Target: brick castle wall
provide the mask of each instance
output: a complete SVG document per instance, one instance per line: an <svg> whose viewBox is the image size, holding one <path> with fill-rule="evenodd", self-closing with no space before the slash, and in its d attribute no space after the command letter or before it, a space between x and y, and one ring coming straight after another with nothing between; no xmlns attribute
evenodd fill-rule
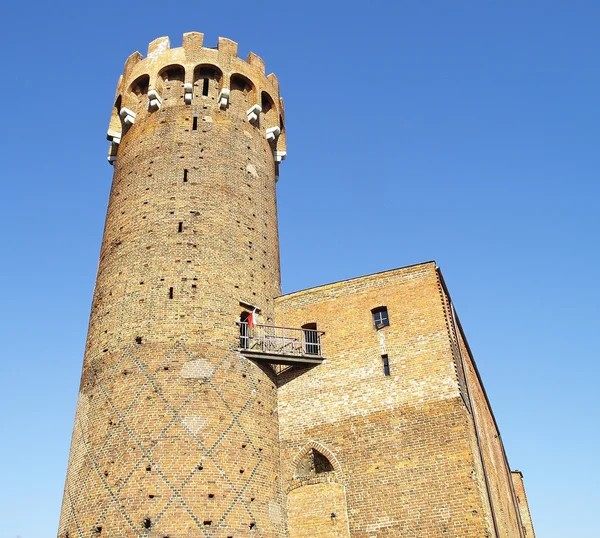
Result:
<svg viewBox="0 0 600 538"><path fill-rule="evenodd" d="M524 530L524 536L527 538L535 538L535 534L531 517L524 485L523 476L520 471L512 471L511 474L518 506Z"/></svg>
<svg viewBox="0 0 600 538"><path fill-rule="evenodd" d="M292 478L299 456L312 443L330 451L340 468L334 481L345 487L350 537L393 536L436 537L443 536L478 537L494 535L486 499L477 477L477 456L474 452L472 419L461 396L443 307L435 264L427 263L290 294L277 299L277 323L289 326L299 326L313 321L326 333L323 339L324 364L300 373L291 371L280 380L279 400L282 470L288 494L289 525L307 526L305 511L297 508L299 494ZM326 507L330 495L323 486L309 483L303 486L316 505ZM378 330L374 327L371 309L386 305L391 325ZM314 528L331 529L331 516L325 511L310 523ZM382 364L382 354L388 354L391 376L385 377Z"/></svg>
<svg viewBox="0 0 600 538"><path fill-rule="evenodd" d="M514 494L510 473L499 432L480 378L476 370L475 364L462 335L459 333L461 353L464 361L470 395L480 441L481 449L478 455L484 468L487 481L493 509L493 516L496 521L498 537L504 537L509 538L522 536L522 528ZM478 473L481 485L485 477Z"/></svg>

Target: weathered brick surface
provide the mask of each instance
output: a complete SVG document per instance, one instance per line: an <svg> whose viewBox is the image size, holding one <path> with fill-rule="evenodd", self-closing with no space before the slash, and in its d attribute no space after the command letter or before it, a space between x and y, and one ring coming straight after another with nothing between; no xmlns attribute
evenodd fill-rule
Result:
<svg viewBox="0 0 600 538"><path fill-rule="evenodd" d="M535 534L532 521L526 494L523 479L523 474L519 471L512 471L511 474L518 506L521 517L521 519L524 529L524 533L527 538L535 538Z"/></svg>
<svg viewBox="0 0 600 538"><path fill-rule="evenodd" d="M288 521L289 535L295 538L346 538L350 536L348 527L347 510L344 486L333 482L327 482L306 485L291 490L288 495Z"/></svg>
<svg viewBox="0 0 600 538"><path fill-rule="evenodd" d="M250 362L237 353L240 301L260 305L266 317L273 317L273 298L280 293L279 262L276 208L274 147L266 139L266 128L279 125L283 113L275 77L268 77L254 54L249 64L235 57L235 43L220 39L218 51L200 47L197 36L185 40L184 48L168 49L164 39L153 42L146 60L132 54L117 92L117 108L125 106L137 113L134 125L124 133L115 108L110 129L123 131L116 161L93 303L59 532L60 538L100 535L111 537L283 536L285 525L282 494L279 481L279 449L275 376L271 369ZM271 107L254 126L245 113L252 104L270 102ZM148 111L148 90L157 89L163 100L160 110ZM231 87L230 106L223 110L216 104L219 90ZM185 105L183 87L186 80L195 83L193 104ZM198 65L218 73L210 78L207 97Z"/></svg>
<svg viewBox="0 0 600 538"><path fill-rule="evenodd" d="M280 296L276 195L277 159L285 149L283 105L275 75L265 76L263 61L251 52L246 61L237 58L237 44L220 37L217 49L204 48L202 33L185 33L182 48L170 49L167 37L151 42L146 59L136 52L129 57L118 85L109 132L114 173L89 328L58 537L255 538L493 537L510 538L533 535L522 482L511 476L494 417L438 268L430 262ZM247 359L240 353L237 320L253 305L259 308L263 322L298 328L311 322L326 333L322 340L325 362L313 368L281 369ZM391 325L375 329L371 309L387 305ZM388 355L391 375L385 377L381 355ZM267 140L268 128L282 129L276 140ZM248 110L259 104L256 121L249 121ZM161 98L160 108L150 106L156 91ZM218 102L224 91L230 90L228 102Z"/></svg>
<svg viewBox="0 0 600 538"><path fill-rule="evenodd" d="M517 537L522 535L522 527L515 497L509 469L500 435L494 418L473 360L462 336L459 331L460 348L465 367L474 416L481 447L479 453L485 476L477 475L481 481L487 480L491 503L499 537Z"/></svg>
<svg viewBox="0 0 600 538"><path fill-rule="evenodd" d="M458 351L452 345L449 305L433 262L289 294L277 299L277 323L296 327L313 321L326 333L323 339L324 364L301 373L291 370L280 378L279 399L280 430L284 480L291 481L298 454L308 442L319 443L334 455L341 468L340 481L345 486L350 537L395 536L434 537L443 536L469 537L494 536L493 521L464 380L459 383ZM389 310L390 326L378 330L374 327L371 310L384 304ZM303 524L307 526L308 511L297 508L305 504L295 489L293 495L288 495L288 514L303 513ZM511 513L507 513L506 531L503 527L499 536L519 536L518 530L509 527ZM312 524L332 528L326 514L315 514ZM384 376L381 354L388 354L392 375ZM512 499L507 491L501 491L507 498L495 499L506 512ZM315 505L326 505L328 493L316 491ZM475 397L479 409L481 397L478 393Z"/></svg>

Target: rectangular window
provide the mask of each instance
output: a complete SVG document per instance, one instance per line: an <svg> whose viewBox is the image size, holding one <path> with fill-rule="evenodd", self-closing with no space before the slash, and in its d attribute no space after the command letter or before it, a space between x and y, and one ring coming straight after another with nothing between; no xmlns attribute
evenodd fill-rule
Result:
<svg viewBox="0 0 600 538"><path fill-rule="evenodd" d="M169 299L173 299L173 287L170 287L169 290Z"/></svg>
<svg viewBox="0 0 600 538"><path fill-rule="evenodd" d="M390 376L390 369L388 356L389 355L385 354L383 356L382 354L382 359L384 374L386 376Z"/></svg>
<svg viewBox="0 0 600 538"><path fill-rule="evenodd" d="M204 78L203 82L202 95L204 96L208 96L209 92L209 80L208 78Z"/></svg>
<svg viewBox="0 0 600 538"><path fill-rule="evenodd" d="M197 130L198 124L198 118L199 117L195 116L193 118L193 123L192 130L195 131Z"/></svg>
<svg viewBox="0 0 600 538"><path fill-rule="evenodd" d="M374 325L377 330L390 325L387 307L379 307L372 310L373 320Z"/></svg>
<svg viewBox="0 0 600 538"><path fill-rule="evenodd" d="M188 170L186 169L184 169L183 182L187 182L188 180Z"/></svg>
<svg viewBox="0 0 600 538"><path fill-rule="evenodd" d="M181 233L183 230L183 222L179 222L178 225L178 233Z"/></svg>

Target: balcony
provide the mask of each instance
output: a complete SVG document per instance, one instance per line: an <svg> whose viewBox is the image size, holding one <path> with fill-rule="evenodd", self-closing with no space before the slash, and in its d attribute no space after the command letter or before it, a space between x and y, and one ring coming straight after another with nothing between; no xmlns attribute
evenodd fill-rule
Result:
<svg viewBox="0 0 600 538"><path fill-rule="evenodd" d="M240 337L240 352L247 358L272 364L291 365L314 365L319 364L324 360L322 356L321 337L325 332L312 329L300 329L257 324L251 327L247 322L238 322Z"/></svg>

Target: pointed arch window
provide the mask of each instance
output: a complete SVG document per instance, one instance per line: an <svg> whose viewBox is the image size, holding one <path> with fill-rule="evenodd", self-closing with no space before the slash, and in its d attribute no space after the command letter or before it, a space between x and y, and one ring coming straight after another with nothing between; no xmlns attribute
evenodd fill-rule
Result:
<svg viewBox="0 0 600 538"><path fill-rule="evenodd" d="M296 467L294 474L294 478L302 478L324 473L332 472L334 471L334 467L326 456L317 450L313 448L301 459Z"/></svg>

